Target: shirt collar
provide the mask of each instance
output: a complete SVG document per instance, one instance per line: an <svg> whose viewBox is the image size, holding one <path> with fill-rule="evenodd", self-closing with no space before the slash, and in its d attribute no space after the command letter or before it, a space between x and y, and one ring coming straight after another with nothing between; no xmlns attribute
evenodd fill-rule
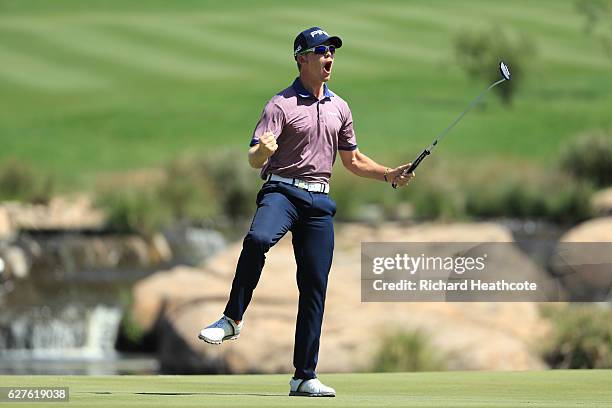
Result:
<svg viewBox="0 0 612 408"><path fill-rule="evenodd" d="M299 77L293 82L292 86L298 96L305 98L315 98L315 96L310 93L303 85ZM325 82L323 85L323 94L325 98L331 98L335 94L329 90Z"/></svg>

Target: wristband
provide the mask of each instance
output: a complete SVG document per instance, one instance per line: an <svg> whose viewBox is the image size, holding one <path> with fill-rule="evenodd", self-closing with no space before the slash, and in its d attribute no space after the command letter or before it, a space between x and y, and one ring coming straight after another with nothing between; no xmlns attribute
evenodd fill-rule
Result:
<svg viewBox="0 0 612 408"><path fill-rule="evenodd" d="M387 176L390 170L389 168L386 168L384 174L383 173L384 181L387 182L389 181Z"/></svg>

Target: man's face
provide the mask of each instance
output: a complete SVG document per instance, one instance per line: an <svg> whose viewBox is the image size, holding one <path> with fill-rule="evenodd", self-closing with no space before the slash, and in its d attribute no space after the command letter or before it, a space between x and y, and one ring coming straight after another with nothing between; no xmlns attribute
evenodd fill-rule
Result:
<svg viewBox="0 0 612 408"><path fill-rule="evenodd" d="M318 54L311 52L298 56L298 59L301 65L301 74L306 76L311 79L326 82L330 79L335 55L328 50L326 50L325 54ZM322 45L329 45L326 43Z"/></svg>

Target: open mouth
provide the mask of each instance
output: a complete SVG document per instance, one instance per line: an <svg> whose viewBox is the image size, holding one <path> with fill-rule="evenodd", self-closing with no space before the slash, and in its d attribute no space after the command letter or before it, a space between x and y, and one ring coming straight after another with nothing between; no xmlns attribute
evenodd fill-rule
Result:
<svg viewBox="0 0 612 408"><path fill-rule="evenodd" d="M324 71L329 74L331 71L332 65L332 61L329 61L325 63L323 67Z"/></svg>

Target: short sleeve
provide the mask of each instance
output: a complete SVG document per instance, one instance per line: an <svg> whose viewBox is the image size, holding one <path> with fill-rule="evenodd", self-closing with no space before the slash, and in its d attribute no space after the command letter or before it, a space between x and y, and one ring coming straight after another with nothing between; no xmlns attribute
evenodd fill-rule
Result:
<svg viewBox="0 0 612 408"><path fill-rule="evenodd" d="M285 116L284 112L274 101L270 101L266 105L256 126L251 139L250 146L258 145L260 136L267 131L272 132L277 139L282 131L285 124Z"/></svg>
<svg viewBox="0 0 612 408"><path fill-rule="evenodd" d="M357 145L355 133L353 127L353 121L352 114L349 108L347 106L346 111L345 120L339 132L338 139L338 149L340 150L351 151L357 149Z"/></svg>

